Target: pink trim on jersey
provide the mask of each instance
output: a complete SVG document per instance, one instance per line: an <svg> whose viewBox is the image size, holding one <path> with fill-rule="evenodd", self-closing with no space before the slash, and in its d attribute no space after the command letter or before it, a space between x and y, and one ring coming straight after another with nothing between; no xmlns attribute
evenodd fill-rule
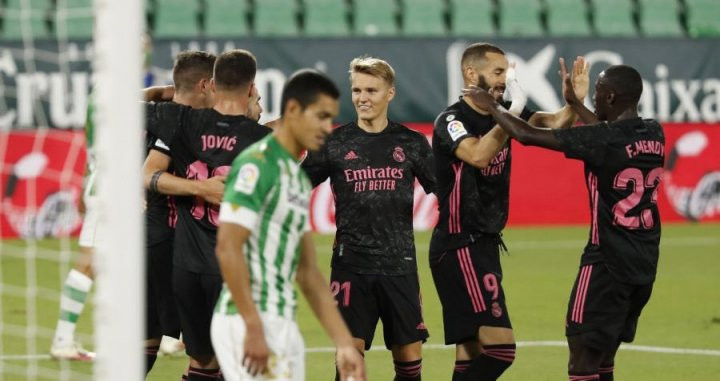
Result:
<svg viewBox="0 0 720 381"><path fill-rule="evenodd" d="M178 219L177 208L175 200L175 198L170 196L167 196L168 216L168 226L174 228L176 227L177 219Z"/></svg>
<svg viewBox="0 0 720 381"><path fill-rule="evenodd" d="M458 259L465 279L466 287L472 303L474 312L477 313L487 310L484 301L470 255L469 248L465 247L458 250Z"/></svg>
<svg viewBox="0 0 720 381"><path fill-rule="evenodd" d="M611 367L600 367L598 370L598 371L600 374L613 373L614 369L614 366L609 366Z"/></svg>
<svg viewBox="0 0 720 381"><path fill-rule="evenodd" d="M597 185L598 178L592 172L588 172L588 189L590 194L591 208L591 244L599 245L598 216L598 211L599 195Z"/></svg>
<svg viewBox="0 0 720 381"><path fill-rule="evenodd" d="M462 172L464 162L452 164L455 177L454 185L449 198L449 233L461 233L460 214L460 204L461 197L460 193Z"/></svg>
<svg viewBox="0 0 720 381"><path fill-rule="evenodd" d="M571 317L571 321L581 324L583 323L584 306L586 299L589 283L592 271L592 265L587 265L582 267L581 272L576 291L575 300Z"/></svg>
<svg viewBox="0 0 720 381"><path fill-rule="evenodd" d="M591 375L586 375L578 376L570 375L569 378L570 381L589 381L598 380L600 379L599 374L595 374Z"/></svg>

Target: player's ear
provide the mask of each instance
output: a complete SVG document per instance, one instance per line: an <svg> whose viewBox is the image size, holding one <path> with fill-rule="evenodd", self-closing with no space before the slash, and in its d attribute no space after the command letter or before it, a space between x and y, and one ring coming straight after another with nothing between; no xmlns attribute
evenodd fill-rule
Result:
<svg viewBox="0 0 720 381"><path fill-rule="evenodd" d="M477 74L475 70L472 66L473 65L466 65L463 69L463 76L466 81L470 83L477 83Z"/></svg>
<svg viewBox="0 0 720 381"><path fill-rule="evenodd" d="M253 95L253 91L256 89L255 84L256 83L252 82L248 90L248 94L247 95L250 99Z"/></svg>
<svg viewBox="0 0 720 381"><path fill-rule="evenodd" d="M610 91L607 96L607 103L608 105L612 105L615 103L616 99L616 95L614 91Z"/></svg>
<svg viewBox="0 0 720 381"><path fill-rule="evenodd" d="M216 86L214 78L215 77L211 78L210 77L209 83L210 89L212 93L215 93L216 91Z"/></svg>
<svg viewBox="0 0 720 381"><path fill-rule="evenodd" d="M396 93L395 86L391 86L388 91L388 101L390 101L395 98L394 97Z"/></svg>
<svg viewBox="0 0 720 381"><path fill-rule="evenodd" d="M301 112L302 114L302 108L299 102L295 99L291 98L287 102L285 106L285 110L284 115L285 116L293 118L297 117Z"/></svg>

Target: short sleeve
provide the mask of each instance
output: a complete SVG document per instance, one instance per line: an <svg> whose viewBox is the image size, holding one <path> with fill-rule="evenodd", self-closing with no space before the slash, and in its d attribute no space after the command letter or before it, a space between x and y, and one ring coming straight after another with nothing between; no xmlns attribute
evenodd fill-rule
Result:
<svg viewBox="0 0 720 381"><path fill-rule="evenodd" d="M185 115L190 108L173 102L165 102L159 103L149 102L145 104L146 128L148 132L169 146L172 142L176 131L180 129L182 125L182 121Z"/></svg>
<svg viewBox="0 0 720 381"><path fill-rule="evenodd" d="M330 176L330 166L327 149L328 144L326 142L320 150L316 151L308 151L307 155L301 165L310 180L313 187L315 187L325 181Z"/></svg>
<svg viewBox="0 0 720 381"><path fill-rule="evenodd" d="M277 173L261 159L254 159L247 155L242 155L235 160L227 177L224 196L220 209L219 221L236 224L244 227L251 231L255 231L258 223L259 213L266 198L270 195Z"/></svg>
<svg viewBox="0 0 720 381"><path fill-rule="evenodd" d="M439 115L435 122L433 136L433 145L442 150L450 154L454 154L461 141L471 136L468 131L464 123L460 120L458 120L455 113L444 113Z"/></svg>
<svg viewBox="0 0 720 381"><path fill-rule="evenodd" d="M598 123L600 124L588 125L558 129L554 129L553 133L557 139L561 142L562 149L567 158L582 160L594 165L600 165L604 158L611 131L606 123Z"/></svg>

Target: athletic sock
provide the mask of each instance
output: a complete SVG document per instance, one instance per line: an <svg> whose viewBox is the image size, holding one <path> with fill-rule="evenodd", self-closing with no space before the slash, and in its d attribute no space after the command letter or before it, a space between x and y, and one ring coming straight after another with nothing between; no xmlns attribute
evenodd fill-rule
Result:
<svg viewBox="0 0 720 381"><path fill-rule="evenodd" d="M465 374L459 380L486 381L495 381L506 369L510 367L515 358L516 348L516 344L502 344L498 345L487 345L483 347L483 353L479 356L473 359Z"/></svg>
<svg viewBox="0 0 720 381"><path fill-rule="evenodd" d="M465 373L472 362L472 360L456 360L452 378L452 381L457 381L461 380L464 374Z"/></svg>
<svg viewBox="0 0 720 381"><path fill-rule="evenodd" d="M84 274L72 268L63 286L60 302L60 313L53 341L53 346L62 347L73 345L76 323L80 314L82 313L87 295L94 281Z"/></svg>
<svg viewBox="0 0 720 381"><path fill-rule="evenodd" d="M572 381L596 381L600 380L600 376L597 372L593 373L581 372L578 372L574 373L569 373L569 380Z"/></svg>
<svg viewBox="0 0 720 381"><path fill-rule="evenodd" d="M395 376L394 381L421 381L422 359L418 359L418 360L406 362L394 361Z"/></svg>
<svg viewBox="0 0 720 381"><path fill-rule="evenodd" d="M219 368L211 369L205 369L190 367L188 371L188 375L187 380L190 381L199 381L216 380L221 379L222 375Z"/></svg>
<svg viewBox="0 0 720 381"><path fill-rule="evenodd" d="M614 366L609 366L607 367L600 367L598 370L599 376L599 380L602 381L613 381L614 377L613 375L614 371Z"/></svg>
<svg viewBox="0 0 720 381"><path fill-rule="evenodd" d="M158 350L159 350L159 345L154 345L156 346L146 346L145 348L146 366L146 376L153 367L155 362L156 362Z"/></svg>

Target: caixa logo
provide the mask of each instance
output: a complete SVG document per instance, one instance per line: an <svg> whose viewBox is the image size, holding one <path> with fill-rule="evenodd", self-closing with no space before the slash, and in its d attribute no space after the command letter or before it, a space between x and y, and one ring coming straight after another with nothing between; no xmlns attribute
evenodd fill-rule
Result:
<svg viewBox="0 0 720 381"><path fill-rule="evenodd" d="M684 134L676 142L669 154L664 181L666 194L671 204L677 213L691 220L716 217L720 215L720 142L716 139L710 139L704 131L693 131Z"/></svg>

